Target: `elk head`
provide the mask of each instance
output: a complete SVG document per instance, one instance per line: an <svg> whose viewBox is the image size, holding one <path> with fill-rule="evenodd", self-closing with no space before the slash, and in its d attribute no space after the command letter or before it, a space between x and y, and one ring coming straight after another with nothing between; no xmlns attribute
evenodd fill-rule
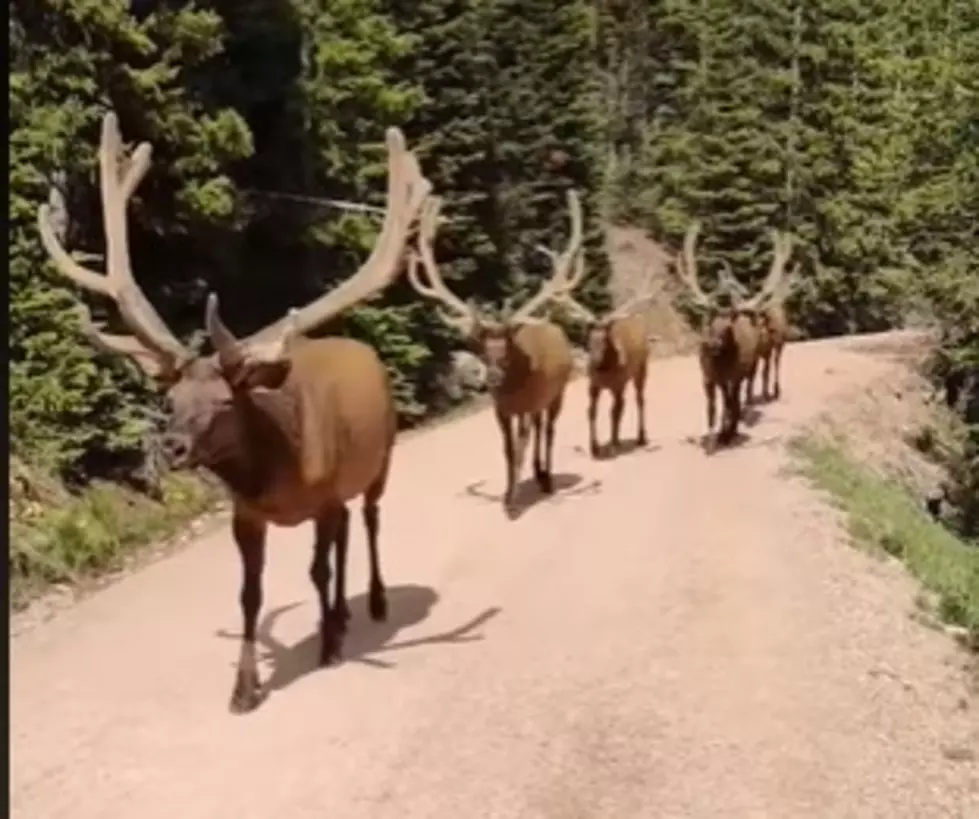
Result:
<svg viewBox="0 0 979 819"><path fill-rule="evenodd" d="M208 294L205 325L215 352L204 357L186 347L167 327L137 285L132 271L128 243L127 204L150 167L152 148L142 142L129 157L124 150L116 115L110 111L103 119L99 152L100 184L106 248L106 275L82 267L60 244L48 203L38 209L38 226L42 243L58 270L81 288L112 298L132 335L111 334L94 324L88 307L79 305L82 328L92 343L104 352L129 356L165 390L169 416L163 444L172 466L215 466L241 455L243 443L257 425L282 433L294 415L285 386L291 370L290 348L293 340L384 289L400 275L408 234L431 188L398 128L386 133L388 156L387 208L381 232L373 251L357 273L315 301L289 314L245 339L237 339L221 321L216 294Z"/></svg>
<svg viewBox="0 0 979 819"><path fill-rule="evenodd" d="M518 380L530 367L529 357L520 349L516 336L522 327L534 321L533 314L553 298L556 284L568 271L580 247L583 235L580 202L576 192L571 189L567 195L572 230L565 251L555 256L553 276L543 283L537 293L517 310L504 309L502 319L493 319L480 312L474 304L464 302L448 288L440 274L433 248L441 203L438 197L430 197L425 204L420 220L416 249L409 254L408 278L413 288L422 296L440 302L445 309L438 308L439 315L446 324L453 327L477 350L487 369L487 385L492 392Z"/></svg>

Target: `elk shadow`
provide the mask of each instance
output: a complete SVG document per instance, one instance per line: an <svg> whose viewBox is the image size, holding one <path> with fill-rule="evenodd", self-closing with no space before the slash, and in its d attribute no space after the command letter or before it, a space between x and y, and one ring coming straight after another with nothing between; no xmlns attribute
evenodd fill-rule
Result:
<svg viewBox="0 0 979 819"><path fill-rule="evenodd" d="M761 438L757 438L740 431L733 441L723 444L719 444L716 439L716 435L687 436L684 442L698 446L703 450L704 454L710 457L721 456L725 453L734 452L744 449L767 448L777 446L784 440L783 436L777 435L772 435Z"/></svg>
<svg viewBox="0 0 979 819"><path fill-rule="evenodd" d="M532 476L521 481L516 487L514 500L504 510L510 520L516 521L531 509L543 502L586 494L591 494L598 490L602 484L600 480L594 480L586 484L582 483L582 475L575 473L555 473L552 478L553 493L543 493ZM503 504L503 493L490 493L481 488L485 483L485 479L466 485L464 490L466 495L490 502Z"/></svg>
<svg viewBox="0 0 979 819"><path fill-rule="evenodd" d="M745 406L742 410L741 417L741 423L749 428L753 428L762 420L763 414L759 407L765 405L756 398L754 402L750 405Z"/></svg>
<svg viewBox="0 0 979 819"><path fill-rule="evenodd" d="M597 461L609 461L638 452L653 453L662 449L662 444L648 443L642 446L635 439L621 442L617 448L609 442L599 446L598 453L593 459ZM574 451L585 456L592 457L588 448L581 446L575 446Z"/></svg>
<svg viewBox="0 0 979 819"><path fill-rule="evenodd" d="M387 588L389 611L386 622L374 622L369 617L366 593L348 599L351 615L347 633L342 640L340 658L327 668L318 664L320 636L318 627L298 642L288 645L274 636L274 629L280 617L304 603L298 601L272 609L261 618L257 631L257 642L260 649L260 662L271 662L272 671L261 687L263 700L273 692L283 690L310 673L320 670L328 670L348 662L360 662L376 668L389 669L395 667L392 662L376 658L377 654L427 645L450 645L483 640L483 634L474 632L501 612L499 607L491 607L454 629L422 637L393 642L397 632L425 621L438 599L438 594L429 587L405 585ZM221 629L217 633L217 637L240 640L242 634ZM318 621L318 608L312 620Z"/></svg>
<svg viewBox="0 0 979 819"><path fill-rule="evenodd" d="M739 431L732 440L724 443L719 443L717 433L708 433L698 436L688 436L684 439L686 443L695 445L702 449L705 455L712 456L728 451L740 449L747 445L753 438L746 433Z"/></svg>

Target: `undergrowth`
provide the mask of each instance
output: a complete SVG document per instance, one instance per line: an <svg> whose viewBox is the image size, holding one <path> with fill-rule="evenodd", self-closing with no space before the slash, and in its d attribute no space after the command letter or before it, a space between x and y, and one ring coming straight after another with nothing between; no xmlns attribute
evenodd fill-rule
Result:
<svg viewBox="0 0 979 819"><path fill-rule="evenodd" d="M79 494L70 494L55 481L31 476L30 482L25 481L23 470L11 466L10 539L8 552L11 608L20 610L42 592L54 584L68 584L75 588L83 582L123 567L127 559L137 554L137 548L171 536L192 520L212 508L218 496L217 488L193 475L171 474L162 479L157 499L114 483L96 482Z"/></svg>
<svg viewBox="0 0 979 819"><path fill-rule="evenodd" d="M948 529L928 516L922 505L899 484L850 459L845 452L845 443L809 433L793 440L789 447L797 459L801 472L820 489L828 493L846 517L849 532L857 544L878 552L882 551L902 561L910 571L937 599L936 613L944 622L964 628L968 633L968 643L972 650L979 650L979 549L960 539Z"/></svg>

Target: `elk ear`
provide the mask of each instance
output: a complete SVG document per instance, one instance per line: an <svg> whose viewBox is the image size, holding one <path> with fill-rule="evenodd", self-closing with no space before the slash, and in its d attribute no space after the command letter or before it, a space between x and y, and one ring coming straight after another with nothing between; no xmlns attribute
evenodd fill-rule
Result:
<svg viewBox="0 0 979 819"><path fill-rule="evenodd" d="M183 374L183 367L164 367L154 366L152 371L147 367L144 368L160 390L166 391L179 381Z"/></svg>
<svg viewBox="0 0 979 819"><path fill-rule="evenodd" d="M247 391L257 389L275 390L281 388L291 371L291 360L285 356L270 357L246 356L232 368L223 370L224 377L233 390Z"/></svg>

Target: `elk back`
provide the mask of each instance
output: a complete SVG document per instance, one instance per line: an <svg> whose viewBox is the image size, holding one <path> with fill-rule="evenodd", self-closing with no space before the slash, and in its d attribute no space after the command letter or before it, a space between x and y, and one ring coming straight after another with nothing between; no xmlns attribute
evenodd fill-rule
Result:
<svg viewBox="0 0 979 819"><path fill-rule="evenodd" d="M299 444L300 473L304 486L321 488L336 502L345 502L361 494L374 483L386 468L396 433L396 416L389 376L376 351L358 340L340 337L298 341L291 353L293 367L286 387L298 393L302 432Z"/></svg>
<svg viewBox="0 0 979 819"><path fill-rule="evenodd" d="M535 322L521 325L513 333L513 343L516 353L522 360L521 372L512 381L508 379L495 397L497 405L502 411L514 414L533 413L545 410L562 394L571 376L573 365L571 347L566 335L560 327L549 322Z"/></svg>

